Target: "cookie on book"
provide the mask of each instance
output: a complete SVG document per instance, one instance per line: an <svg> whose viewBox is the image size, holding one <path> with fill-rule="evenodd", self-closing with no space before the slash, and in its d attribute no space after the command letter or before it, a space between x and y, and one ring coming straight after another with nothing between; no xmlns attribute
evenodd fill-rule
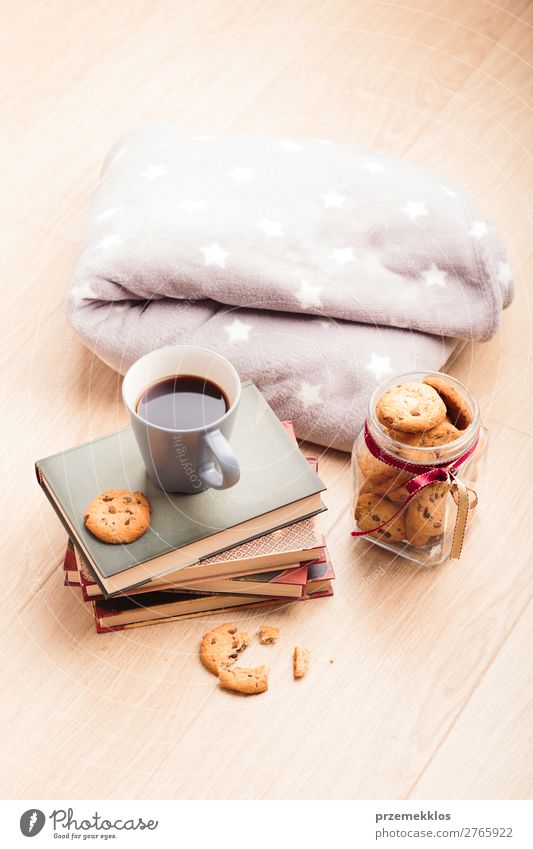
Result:
<svg viewBox="0 0 533 849"><path fill-rule="evenodd" d="M142 492L114 489L101 493L89 505L84 516L84 521L87 528L91 533L102 541L109 544L125 544L132 543L143 535L150 526L150 520L151 506Z"/></svg>
<svg viewBox="0 0 533 849"><path fill-rule="evenodd" d="M279 637L279 629L275 627L265 625L260 627L259 635L260 643L266 645L276 643Z"/></svg>
<svg viewBox="0 0 533 849"><path fill-rule="evenodd" d="M247 695L256 694L264 692L268 689L268 672L266 666L260 666L253 668L248 668L234 667L231 669L221 669L219 676L219 683L221 688Z"/></svg>
<svg viewBox="0 0 533 849"><path fill-rule="evenodd" d="M446 406L436 389L425 383L412 381L391 386L385 391L378 401L376 407L376 414L380 422L388 427L412 433L425 431L438 425L446 418Z"/></svg>
<svg viewBox="0 0 533 849"><path fill-rule="evenodd" d="M310 658L309 654L309 650L305 648L295 647L293 655L293 674L295 679L299 679L304 677L308 671Z"/></svg>
<svg viewBox="0 0 533 849"><path fill-rule="evenodd" d="M226 623L205 634L202 639L200 649L200 657L203 664L209 671L218 676L222 670L226 669L235 663L239 654L248 646L250 639L248 633L239 631L234 623Z"/></svg>

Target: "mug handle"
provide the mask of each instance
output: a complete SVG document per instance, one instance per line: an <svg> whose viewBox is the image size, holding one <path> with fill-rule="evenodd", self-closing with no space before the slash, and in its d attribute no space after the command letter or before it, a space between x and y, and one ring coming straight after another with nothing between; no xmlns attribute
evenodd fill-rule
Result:
<svg viewBox="0 0 533 849"><path fill-rule="evenodd" d="M204 438L219 467L219 472L212 461L204 463L198 470L199 477L208 486L218 490L229 488L236 484L240 478L240 469L238 461L231 447L221 431L217 429L207 433Z"/></svg>

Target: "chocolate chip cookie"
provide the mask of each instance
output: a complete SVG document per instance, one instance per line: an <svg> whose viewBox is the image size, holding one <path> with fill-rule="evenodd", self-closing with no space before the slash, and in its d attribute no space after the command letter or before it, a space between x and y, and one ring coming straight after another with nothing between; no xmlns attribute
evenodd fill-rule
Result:
<svg viewBox="0 0 533 849"><path fill-rule="evenodd" d="M410 433L392 428L388 429L389 436L394 439L406 445L418 447L437 447L452 442L461 436L461 433L452 423L447 416L443 422L428 430L416 433Z"/></svg>
<svg viewBox="0 0 533 849"><path fill-rule="evenodd" d="M359 458L359 469L365 480L374 485L379 485L391 479L397 472L395 468L387 464L382 462L376 458L364 447Z"/></svg>
<svg viewBox="0 0 533 849"><path fill-rule="evenodd" d="M443 535L448 488L446 484L437 483L426 487L416 496L407 508L406 523L406 537L410 544L417 547L422 547L431 542L437 542Z"/></svg>
<svg viewBox="0 0 533 849"><path fill-rule="evenodd" d="M389 541L398 541L405 538L405 521L403 513L393 518L399 507L393 504L386 498L372 493L362 492L359 496L355 510L355 518L360 531L369 531L384 523L388 523L382 528L368 535L372 537Z"/></svg>
<svg viewBox="0 0 533 849"><path fill-rule="evenodd" d="M459 391L448 381L443 376L437 375L429 375L424 378L423 383L434 389L439 395L443 401L446 407L449 419L453 425L460 430L466 429L470 424L472 420L471 412L469 407Z"/></svg>
<svg viewBox="0 0 533 849"><path fill-rule="evenodd" d="M384 495L390 498L390 492L401 487L409 480L413 477L413 474L405 471L397 471L383 482L375 483L371 481L365 483L360 491L365 492L371 492L375 494Z"/></svg>
<svg viewBox="0 0 533 849"><path fill-rule="evenodd" d="M387 494L387 497L389 501L393 502L398 509L398 506L406 501L410 494L407 488L403 485L402 485L390 490Z"/></svg>
<svg viewBox="0 0 533 849"><path fill-rule="evenodd" d="M222 670L227 669L235 663L239 655L248 645L250 641L249 635L245 632L238 631L237 626L233 623L226 623L205 634L202 639L200 649L200 657L203 664L209 671L218 676Z"/></svg>
<svg viewBox="0 0 533 849"><path fill-rule="evenodd" d="M260 666L252 668L233 667L232 669L221 669L219 675L219 683L221 688L247 695L256 694L264 692L268 689L268 672L266 666Z"/></svg>
<svg viewBox="0 0 533 849"><path fill-rule="evenodd" d="M388 427L410 433L426 431L442 423L446 416L446 405L438 393L433 387L421 382L411 381L389 387L378 400L376 407L376 414L380 422Z"/></svg>
<svg viewBox="0 0 533 849"><path fill-rule="evenodd" d="M114 544L126 544L131 543L141 537L149 529L151 508L148 501L142 492L133 492L126 490L116 489L104 492L97 496L88 507L84 516L85 525L90 532L105 543Z"/></svg>

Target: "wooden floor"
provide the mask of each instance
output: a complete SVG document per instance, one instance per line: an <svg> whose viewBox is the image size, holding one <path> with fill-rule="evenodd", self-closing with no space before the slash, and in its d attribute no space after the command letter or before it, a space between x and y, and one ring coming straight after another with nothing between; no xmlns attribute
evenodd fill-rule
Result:
<svg viewBox="0 0 533 849"><path fill-rule="evenodd" d="M524 798L533 791L531 654L533 398L531 377L532 175L532 4L526 0L411 0L407 3L378 0L111 0L103 4L83 0L3 0L0 38L2 306L2 599L1 664L2 796L6 798ZM256 131L281 136L317 136L362 143L426 162L465 184L506 240L518 292L499 335L488 344L467 346L452 368L478 395L491 436L487 494L461 560L434 571L420 571L350 538L348 457L333 451L321 454L321 472L329 487L325 528L338 577L334 599L237 617L252 630L263 620L282 626L279 645L249 649L249 659L271 665L269 694L247 700L222 693L196 658L205 619L97 636L76 591L62 587L61 564L66 538L34 479L33 460L124 424L117 376L84 348L66 324L62 304L72 274L81 227L105 152L121 133L140 120L171 117L200 131ZM290 657L294 643L310 647L313 667L303 682L292 681Z"/></svg>

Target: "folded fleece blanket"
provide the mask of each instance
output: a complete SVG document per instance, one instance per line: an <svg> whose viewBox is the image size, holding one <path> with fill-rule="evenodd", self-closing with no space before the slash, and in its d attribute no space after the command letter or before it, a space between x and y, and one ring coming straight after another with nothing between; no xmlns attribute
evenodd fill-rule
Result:
<svg viewBox="0 0 533 849"><path fill-rule="evenodd" d="M293 420L298 437L348 450L365 416L368 399L376 384L391 375L411 370L440 369L459 340L486 340L498 329L501 311L512 299L511 274L498 233L484 220L463 190L421 165L355 146L310 139L282 140L242 135L205 135L170 124L151 124L132 129L111 151L95 196L67 304L67 316L86 344L108 364L122 373L138 356L163 345L190 343L214 349L229 358L243 378L253 378L280 417Z"/></svg>

